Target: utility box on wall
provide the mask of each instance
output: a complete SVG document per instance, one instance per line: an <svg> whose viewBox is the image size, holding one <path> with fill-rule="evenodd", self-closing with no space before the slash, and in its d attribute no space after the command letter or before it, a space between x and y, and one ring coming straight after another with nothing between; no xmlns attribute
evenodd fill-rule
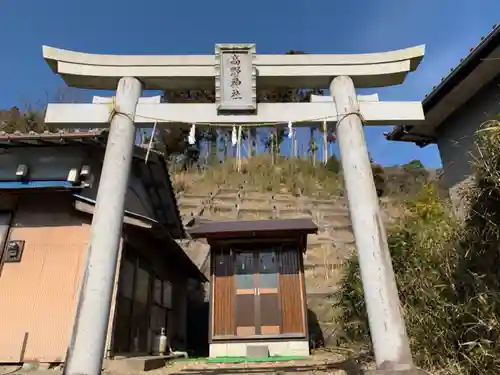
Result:
<svg viewBox="0 0 500 375"><path fill-rule="evenodd" d="M22 257L22 254L24 249L25 241L21 240L14 240L12 241L7 241L4 251L4 257L3 261L6 263L13 263L20 262Z"/></svg>

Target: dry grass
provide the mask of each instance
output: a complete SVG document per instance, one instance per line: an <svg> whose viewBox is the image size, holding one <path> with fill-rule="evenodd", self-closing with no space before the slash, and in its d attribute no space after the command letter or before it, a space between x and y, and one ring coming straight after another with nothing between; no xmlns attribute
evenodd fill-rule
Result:
<svg viewBox="0 0 500 375"><path fill-rule="evenodd" d="M241 187L254 189L264 192L301 194L313 196L317 195L332 196L341 194L342 188L339 175L328 170L319 163L314 166L310 160L302 159L288 159L280 157L273 163L270 155L262 155L248 159L242 159L241 172L237 171L237 159L230 159L220 164L201 172L193 170L173 175L174 185L177 191L204 192L212 191L218 186L237 189Z"/></svg>
<svg viewBox="0 0 500 375"><path fill-rule="evenodd" d="M254 189L261 192L280 193L290 193L296 195L302 195L328 198L334 196L343 195L342 171L333 170L327 164L326 168L320 161L314 164L310 159L302 158L290 158L279 157L274 162L269 154L264 154L247 159L243 159L241 163L241 170L238 172L237 159L229 159L218 165L209 167L203 171L193 168L187 171L179 172L172 172L175 191L184 191L199 194L207 194L218 186L233 189L243 188ZM385 168L374 166L377 188L386 196L399 199L403 197L414 196L428 181L429 176L425 169Z"/></svg>
<svg viewBox="0 0 500 375"><path fill-rule="evenodd" d="M500 266L500 132L499 123L487 123L478 133L476 138L478 154L475 164L474 185L463 192L469 203L467 217L462 223L453 219L447 206L440 201L435 187L426 187L417 198L406 202L407 213L389 232L388 240L412 349L417 364L437 374L448 374L495 375L500 373ZM342 309L342 321L347 338L350 343L371 345L357 259L352 257L345 270L338 306Z"/></svg>
<svg viewBox="0 0 500 375"><path fill-rule="evenodd" d="M172 182L174 189L176 193L185 192L189 190L190 186L194 186L199 178L197 174L192 171L182 171L184 172L173 173L171 177Z"/></svg>

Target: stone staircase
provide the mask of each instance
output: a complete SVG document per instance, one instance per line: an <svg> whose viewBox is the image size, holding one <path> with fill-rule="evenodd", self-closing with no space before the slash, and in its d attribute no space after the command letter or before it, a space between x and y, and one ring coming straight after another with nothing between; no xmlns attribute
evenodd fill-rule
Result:
<svg viewBox="0 0 500 375"><path fill-rule="evenodd" d="M290 218L309 217L319 226L318 235L308 235L308 245L304 261L306 286L312 335L318 337L318 341L324 340L326 344L331 344L336 336L334 319L333 294L337 290L341 275L341 269L345 259L354 251L354 240L348 212L346 199L342 197L327 200L313 197L295 196L291 194L280 194L264 193L247 189L235 189L219 188L205 195L189 193L179 194L177 198L183 222L187 223L194 218L208 221L231 220L282 219ZM182 245L190 257L204 272L208 272L208 245L197 241L185 241Z"/></svg>

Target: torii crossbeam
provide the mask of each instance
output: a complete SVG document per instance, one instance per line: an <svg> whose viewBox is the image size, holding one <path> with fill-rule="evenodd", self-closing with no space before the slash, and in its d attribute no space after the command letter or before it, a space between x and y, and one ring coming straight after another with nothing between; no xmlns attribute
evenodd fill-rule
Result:
<svg viewBox="0 0 500 375"><path fill-rule="evenodd" d="M288 121L293 122L295 127L303 126L308 127L320 124L325 120L329 123L336 123L339 112L333 102L295 103L263 103L258 105L258 114L237 114L225 115L217 113L216 105L212 103L194 104L187 103L177 104L164 103L156 104L142 103L138 102L133 122L143 128L149 127L154 123L167 126L173 123L188 125L195 124L217 126L231 126L235 124L241 124L247 127L266 126L277 124L285 126ZM83 128L94 128L109 127L109 120L114 108L109 104L48 104L44 123L63 127L67 126ZM381 125L393 123L409 125L417 125L424 120L421 102L359 102L360 113L366 125Z"/></svg>

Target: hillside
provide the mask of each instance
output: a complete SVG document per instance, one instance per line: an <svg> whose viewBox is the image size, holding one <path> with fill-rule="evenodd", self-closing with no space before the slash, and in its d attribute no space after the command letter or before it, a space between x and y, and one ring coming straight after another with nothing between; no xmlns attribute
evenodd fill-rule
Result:
<svg viewBox="0 0 500 375"><path fill-rule="evenodd" d="M292 161L283 159L274 166L265 158L254 158L257 160L246 161L240 173L235 171L234 164L229 162L204 171L190 171L174 174L173 179L176 187L179 206L185 225L192 220L244 220L310 217L319 227L318 235L309 235L305 263L306 287L310 312L310 329L316 342L333 345L340 334L334 322L335 312L332 308L332 295L337 289L344 260L354 251L354 240L347 205L347 200L344 196L340 175L329 171L324 166L314 166L308 161L300 160ZM422 183L417 177L422 175L422 171L403 171L399 168L390 168L386 180L387 185L385 189L391 195L380 198L384 221L390 226L392 219L401 214L401 199L418 190ZM183 245L190 256L203 271L208 273L208 245L200 241L184 241Z"/></svg>

